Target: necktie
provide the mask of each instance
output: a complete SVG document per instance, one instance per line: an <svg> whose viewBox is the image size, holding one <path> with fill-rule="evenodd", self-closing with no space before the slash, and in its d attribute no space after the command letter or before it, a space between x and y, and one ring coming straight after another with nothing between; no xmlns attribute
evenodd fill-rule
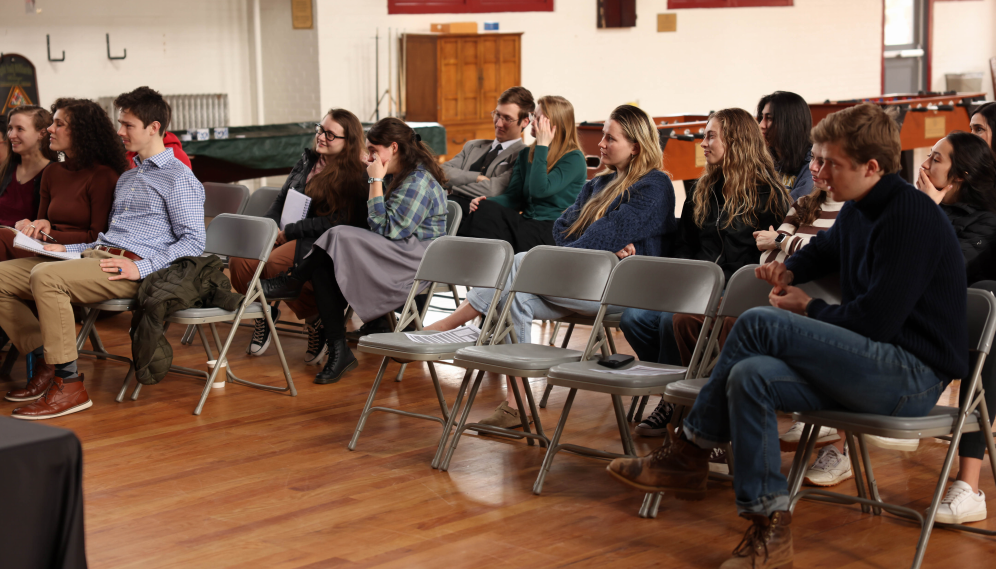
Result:
<svg viewBox="0 0 996 569"><path fill-rule="evenodd" d="M472 166L471 170L481 172L482 174L486 172L488 168L497 157L502 150L502 146L498 144L477 162Z"/></svg>

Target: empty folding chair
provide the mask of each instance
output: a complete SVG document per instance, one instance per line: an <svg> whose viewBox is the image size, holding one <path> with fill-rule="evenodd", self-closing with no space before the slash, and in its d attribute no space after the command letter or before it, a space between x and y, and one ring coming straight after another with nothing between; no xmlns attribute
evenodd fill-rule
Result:
<svg viewBox="0 0 996 569"><path fill-rule="evenodd" d="M244 208L240 213L247 216L264 217L280 193L280 188L268 186L263 186L251 193Z"/></svg>
<svg viewBox="0 0 996 569"><path fill-rule="evenodd" d="M870 507L877 515L882 510L919 522L922 527L912 566L916 569L921 566L939 505L944 493L962 434L983 431L993 473L996 473L996 450L980 377L984 362L990 350L996 326L996 298L988 291L968 289L967 312L969 343L974 359L970 377L962 379L970 384L968 391L972 395L960 401L958 407L938 405L925 417L899 417L841 411L816 411L794 414L795 420L806 423L789 479L790 503L793 509L800 498L809 496L836 503L858 503L866 513ZM920 510L884 502L879 495L865 441L866 435L903 439L917 439L950 436L950 442L926 517ZM805 468L798 466L807 464L814 449L817 436L811 436L824 426L846 431L854 463L858 497L817 489L800 490ZM996 531L959 524L935 524L948 529L956 529L996 537ZM863 482L861 470L862 462L867 479ZM861 453L855 452L854 438Z"/></svg>
<svg viewBox="0 0 996 569"><path fill-rule="evenodd" d="M548 384L570 388L558 425L533 488L534 494L540 494L547 473L557 452L563 450L604 459L636 455L622 401L622 396L645 396L662 392L668 384L689 377L694 377L713 321L725 279L720 266L711 262L651 257L634 256L622 260L614 269L607 284L588 344L581 361L554 366L547 372ZM597 341L606 308L613 305L672 313L703 314L705 321L688 368L650 362L637 362L619 370L612 370L588 360ZM559 443L578 389L608 394L611 398L623 447L622 455L570 444ZM635 367L652 368L649 375L626 374L627 369Z"/></svg>
<svg viewBox="0 0 996 569"><path fill-rule="evenodd" d="M408 299L404 307L395 333L365 335L358 342L358 351L384 356L348 448L354 450L367 419L375 410L440 422L444 427L444 433L452 428L453 416L448 409L438 379L434 362L453 358L458 349L470 346L480 346L489 337L494 324L497 303L512 265L514 254L512 247L506 241L445 236L433 241L426 250L418 270ZM445 343L420 343L411 339L403 330L411 322L415 323L417 331L412 335L432 335L436 332L422 332L422 322L414 300L417 292L424 286L431 288L438 284L496 288L491 307L485 315L481 333L475 342ZM385 373L389 359L405 362L412 361L423 361L427 363L442 413L439 417L384 407L372 407L378 389ZM454 404L454 410L459 407L460 401L471 374L469 370L465 374L462 387Z"/></svg>
<svg viewBox="0 0 996 569"><path fill-rule="evenodd" d="M233 373L230 365L225 366L228 381L274 392L288 392L292 397L297 394L268 305L259 282L260 275L264 267L279 231L275 222L268 218L253 217L229 214L221 214L207 228L206 253L260 260L259 264L247 288L248 293L236 311L228 311L221 308L193 308L177 311L166 319L167 324L172 323L197 326L208 360L225 361L240 321L247 319L265 318L277 350L286 381L285 388L256 383L241 379ZM221 366L214 367L209 375L199 370L174 366L172 370L191 374L208 376L194 414L199 416ZM202 324L208 324L220 353L215 359L202 328ZM231 329L223 345L216 327L219 322L231 323ZM133 400L142 386L138 385L133 396Z"/></svg>
<svg viewBox="0 0 996 569"><path fill-rule="evenodd" d="M580 360L583 352L540 344L519 344L510 317L510 310L516 293L529 293L537 295L592 301L600 300L610 273L619 259L611 252L547 246L539 246L532 249L523 257L498 321L498 327L490 345L467 347L457 351L453 361L454 365L478 371L449 446L439 467L446 471L464 430L468 428L517 438L525 437L530 446L536 438L543 447L548 443L531 390L526 388L526 398L537 432L530 432L529 418L515 378L545 377L549 369L556 365ZM486 371L509 376L522 424L522 432L475 423L468 426L467 418ZM604 347L604 333L598 328L599 340L598 347L607 353ZM509 336L513 343L500 343ZM444 432L444 440L450 433ZM447 444L443 439L440 446Z"/></svg>

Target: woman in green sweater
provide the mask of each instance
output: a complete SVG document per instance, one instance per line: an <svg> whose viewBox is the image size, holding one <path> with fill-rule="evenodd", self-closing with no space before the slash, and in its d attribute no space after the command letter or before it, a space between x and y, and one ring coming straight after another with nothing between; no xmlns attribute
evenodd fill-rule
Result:
<svg viewBox="0 0 996 569"><path fill-rule="evenodd" d="M554 223L564 210L574 203L587 178L587 170L584 156L581 152L571 103L559 96L546 96L538 99L532 121L532 134L536 140L532 146L522 150L516 161L509 184L503 194L488 199L482 196L474 199L469 206L469 213L460 225L458 235L505 240L511 244L516 253L525 252L538 245L555 245L552 233Z"/></svg>

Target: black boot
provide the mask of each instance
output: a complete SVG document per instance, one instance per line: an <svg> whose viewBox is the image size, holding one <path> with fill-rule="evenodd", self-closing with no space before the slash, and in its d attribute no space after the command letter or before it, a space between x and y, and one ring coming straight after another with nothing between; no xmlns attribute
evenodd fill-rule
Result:
<svg viewBox="0 0 996 569"><path fill-rule="evenodd" d="M328 360L323 370L316 375L314 383L319 384L326 384L335 383L339 381L345 373L355 368L358 364L358 362L350 350L344 337L330 342Z"/></svg>
<svg viewBox="0 0 996 569"><path fill-rule="evenodd" d="M268 301L277 300L289 300L296 299L299 295L306 281L297 278L286 271L270 279L259 280L265 296Z"/></svg>

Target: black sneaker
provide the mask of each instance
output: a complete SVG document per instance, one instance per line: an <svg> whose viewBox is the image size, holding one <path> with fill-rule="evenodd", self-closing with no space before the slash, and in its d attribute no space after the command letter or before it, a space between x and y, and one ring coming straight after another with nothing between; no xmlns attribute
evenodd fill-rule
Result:
<svg viewBox="0 0 996 569"><path fill-rule="evenodd" d="M667 402L662 399L650 416L645 419L637 426L635 430L637 434L645 437L658 437L667 436L668 428L668 424L673 414L674 410L673 404Z"/></svg>
<svg viewBox="0 0 996 569"><path fill-rule="evenodd" d="M317 318L313 324L305 323L305 327L308 333L308 347L304 359L306 365L321 365L324 358L328 352L328 347L324 337L324 329L320 318Z"/></svg>
<svg viewBox="0 0 996 569"><path fill-rule="evenodd" d="M729 468L727 456L727 451L725 447L717 447L712 449L709 461L709 468L710 472L725 474L729 475Z"/></svg>
<svg viewBox="0 0 996 569"><path fill-rule="evenodd" d="M259 281L267 300L292 300L298 297L305 282L290 275L288 271L285 271L272 278Z"/></svg>
<svg viewBox="0 0 996 569"><path fill-rule="evenodd" d="M254 322L254 331L252 339L246 352L253 356L262 356L270 345L271 339L270 330L266 322L265 318L257 318ZM271 313L274 322L279 319L280 312L279 309L273 309Z"/></svg>

